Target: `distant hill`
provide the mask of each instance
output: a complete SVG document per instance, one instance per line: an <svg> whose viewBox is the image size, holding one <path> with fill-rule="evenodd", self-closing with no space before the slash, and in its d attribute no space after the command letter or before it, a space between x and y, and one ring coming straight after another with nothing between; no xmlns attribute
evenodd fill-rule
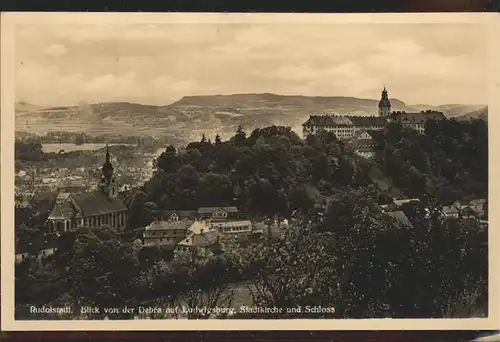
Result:
<svg viewBox="0 0 500 342"><path fill-rule="evenodd" d="M488 121L488 107L483 107L483 108L476 110L457 116L457 120L464 120L481 119L487 121Z"/></svg>
<svg viewBox="0 0 500 342"><path fill-rule="evenodd" d="M15 103L15 112L18 113L23 113L36 111L43 108L24 101L20 101Z"/></svg>
<svg viewBox="0 0 500 342"><path fill-rule="evenodd" d="M301 133L301 124L313 113L332 113L348 115L377 115L378 100L336 96L316 96L264 94L246 94L191 96L186 96L169 105L158 106L124 102L116 102L42 108L23 102L16 103L16 130L41 133L52 131L80 131L92 134L120 133L126 135L141 135L172 136L185 141L197 139L203 134L212 138L218 133L224 140L233 134L237 126L241 124L245 130L249 131L255 128L276 124L289 126ZM475 111L484 109L484 106L448 105L439 106L425 105L409 105L398 99L391 99L392 110L417 111L431 109L441 110L450 117L468 115Z"/></svg>

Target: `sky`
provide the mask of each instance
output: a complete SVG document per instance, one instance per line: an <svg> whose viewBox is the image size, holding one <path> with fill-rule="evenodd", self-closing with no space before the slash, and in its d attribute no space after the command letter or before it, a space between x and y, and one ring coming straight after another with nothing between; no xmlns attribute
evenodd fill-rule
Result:
<svg viewBox="0 0 500 342"><path fill-rule="evenodd" d="M170 104L185 96L244 93L271 93L287 95L333 96L348 96L379 99L381 90L386 84L390 98L397 98L409 104L487 104L488 37L485 33L486 26L475 24L435 24L323 23L241 23L102 24L88 25L24 24L15 26L16 101L24 101L37 105L74 105L84 103L123 101L157 105Z"/></svg>

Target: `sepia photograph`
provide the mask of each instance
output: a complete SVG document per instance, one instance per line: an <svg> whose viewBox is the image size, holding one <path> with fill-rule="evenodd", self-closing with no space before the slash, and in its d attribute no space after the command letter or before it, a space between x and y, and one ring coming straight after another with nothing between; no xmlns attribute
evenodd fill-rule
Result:
<svg viewBox="0 0 500 342"><path fill-rule="evenodd" d="M443 319L464 318L487 319L491 313L488 230L489 194L488 113L491 101L492 53L489 21L367 20L313 20L250 20L256 16L216 17L184 20L164 14L162 20L52 21L33 15L12 25L10 48L12 74L13 194L2 192L2 201L11 198L12 223L2 227L2 237L12 236L12 265L12 288L15 321L108 320L220 320Z"/></svg>

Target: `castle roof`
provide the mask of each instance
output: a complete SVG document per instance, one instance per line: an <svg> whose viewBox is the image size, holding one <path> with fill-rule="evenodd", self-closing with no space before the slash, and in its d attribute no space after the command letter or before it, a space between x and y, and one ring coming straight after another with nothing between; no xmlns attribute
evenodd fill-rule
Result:
<svg viewBox="0 0 500 342"><path fill-rule="evenodd" d="M384 117L374 116L352 116L330 115L311 115L309 119L302 126L345 126L368 127L377 127L384 126L386 121Z"/></svg>
<svg viewBox="0 0 500 342"><path fill-rule="evenodd" d="M377 116L350 116L349 118L355 126L360 127L384 126L387 120L383 117Z"/></svg>
<svg viewBox="0 0 500 342"><path fill-rule="evenodd" d="M424 124L428 120L432 119L437 120L442 120L447 118L442 112L434 111L423 111L421 112L408 113L406 112L394 112L397 118L401 123Z"/></svg>

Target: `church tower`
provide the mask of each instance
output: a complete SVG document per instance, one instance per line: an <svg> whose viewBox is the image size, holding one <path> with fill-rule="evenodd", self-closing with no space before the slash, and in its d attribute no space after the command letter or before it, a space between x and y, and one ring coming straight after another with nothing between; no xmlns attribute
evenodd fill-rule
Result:
<svg viewBox="0 0 500 342"><path fill-rule="evenodd" d="M102 191L111 199L117 198L116 180L115 182L114 171L113 166L110 161L110 155L108 145L106 145L106 157L105 162L102 167L102 175L101 180L99 186Z"/></svg>
<svg viewBox="0 0 500 342"><path fill-rule="evenodd" d="M382 91L381 98L378 105L379 111L379 116L388 118L390 114L391 104L388 98L388 93L385 87L385 85Z"/></svg>

